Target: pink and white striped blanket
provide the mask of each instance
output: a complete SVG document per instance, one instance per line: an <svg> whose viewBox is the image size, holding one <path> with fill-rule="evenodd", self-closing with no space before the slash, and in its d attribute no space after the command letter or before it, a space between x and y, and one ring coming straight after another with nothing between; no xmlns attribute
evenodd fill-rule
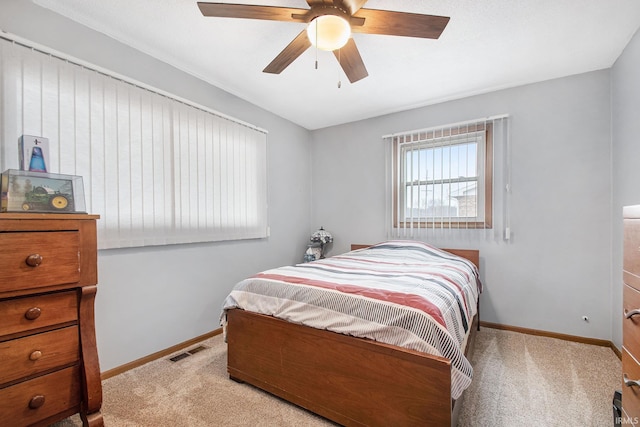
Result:
<svg viewBox="0 0 640 427"><path fill-rule="evenodd" d="M421 242L396 240L385 242L366 248L304 264L282 267L262 272L237 284L224 303L221 325L226 325L226 309L237 308L273 316L295 323L386 343L447 358L452 361L452 398L457 399L470 383L473 370L461 347L476 312L478 295L481 289L477 268L470 261Z"/></svg>

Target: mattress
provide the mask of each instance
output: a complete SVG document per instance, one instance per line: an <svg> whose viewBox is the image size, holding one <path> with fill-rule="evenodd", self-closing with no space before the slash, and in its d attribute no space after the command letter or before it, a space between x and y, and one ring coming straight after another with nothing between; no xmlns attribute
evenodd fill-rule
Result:
<svg viewBox="0 0 640 427"><path fill-rule="evenodd" d="M447 358L452 362L452 398L457 399L472 381L473 368L464 355L464 345L477 309L477 302L481 287L477 267L469 261L425 243L415 241L393 240L317 261L263 271L238 283L225 300L221 320L222 327L226 327L226 311L235 308L272 316L294 323L376 341Z"/></svg>

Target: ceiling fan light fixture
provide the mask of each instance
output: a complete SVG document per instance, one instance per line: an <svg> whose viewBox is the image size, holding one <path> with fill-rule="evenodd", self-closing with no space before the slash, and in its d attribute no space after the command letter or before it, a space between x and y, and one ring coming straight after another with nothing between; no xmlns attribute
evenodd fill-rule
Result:
<svg viewBox="0 0 640 427"><path fill-rule="evenodd" d="M333 15L321 15L312 20L307 27L307 34L310 41L315 47L322 50L331 51L339 49L345 45L351 36L351 29L348 21L339 16Z"/></svg>

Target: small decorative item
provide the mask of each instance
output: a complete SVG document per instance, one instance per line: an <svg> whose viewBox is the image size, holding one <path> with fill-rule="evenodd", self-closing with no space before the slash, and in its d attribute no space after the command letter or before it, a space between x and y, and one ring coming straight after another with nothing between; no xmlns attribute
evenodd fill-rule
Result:
<svg viewBox="0 0 640 427"><path fill-rule="evenodd" d="M1 195L0 212L11 212L86 213L83 184L82 177L78 176L22 171L10 169L2 173L1 184Z"/></svg>
<svg viewBox="0 0 640 427"><path fill-rule="evenodd" d="M35 172L48 172L47 168L49 164L49 140L43 137L27 135L22 135L19 140L19 162L21 170Z"/></svg>
<svg viewBox="0 0 640 427"><path fill-rule="evenodd" d="M314 261L321 258L321 245L318 243L312 243L307 246L307 249L304 256L304 262L309 262Z"/></svg>
<svg viewBox="0 0 640 427"><path fill-rule="evenodd" d="M315 231L311 236L310 240L314 243L318 243L320 246L320 259L324 258L325 252L325 246L329 243L333 242L333 236L321 226L319 230Z"/></svg>

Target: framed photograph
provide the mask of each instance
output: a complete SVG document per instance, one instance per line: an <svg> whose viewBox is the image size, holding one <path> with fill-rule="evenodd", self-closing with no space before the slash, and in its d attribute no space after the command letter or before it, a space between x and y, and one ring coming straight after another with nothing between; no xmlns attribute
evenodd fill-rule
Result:
<svg viewBox="0 0 640 427"><path fill-rule="evenodd" d="M1 212L68 213L73 212L86 213L85 207L82 177L78 176L13 170L9 169L2 174L1 185Z"/></svg>

